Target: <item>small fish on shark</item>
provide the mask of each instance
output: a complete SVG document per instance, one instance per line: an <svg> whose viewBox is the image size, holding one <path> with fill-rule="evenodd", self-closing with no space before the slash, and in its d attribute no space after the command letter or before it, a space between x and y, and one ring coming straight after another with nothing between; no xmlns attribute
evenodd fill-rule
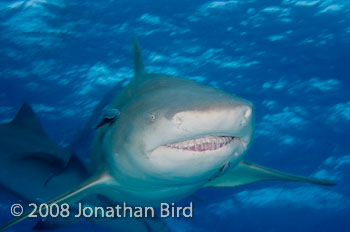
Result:
<svg viewBox="0 0 350 232"><path fill-rule="evenodd" d="M57 191L56 197L51 191L46 198L47 205L62 203L75 203L87 197L96 195L114 202L125 202L134 206L155 206L167 202L176 202L194 194L199 189L209 187L234 187L259 181L270 180L296 181L324 185L335 185L331 181L289 174L261 166L245 160L245 156L252 142L255 128L254 107L250 101L211 87L202 85L187 79L159 73L148 73L144 66L138 41L135 39L133 45L134 67L134 78L117 95L108 93L109 104L101 104L98 108L103 118L93 120L96 129L89 163L86 168L88 174L81 175L78 171L68 167L72 154L49 142L58 151L52 152L46 143L38 143L41 150L37 151L32 147L25 145L17 155L17 161L12 160L11 164L14 168L19 160L32 160L33 165L38 165L37 158L35 162L30 157L39 157L40 162L45 164L52 160L59 160L62 164L60 176L67 172L78 177L69 184L69 179L65 179L71 188ZM11 123L0 126L0 134L4 131L10 133L22 127L26 128L30 123L21 122L26 120L24 113ZM16 192L16 188L11 182L11 177L6 180L6 170L0 170L0 184ZM35 182L37 186L46 184L48 175L56 174L49 170L34 175L32 179L39 178L40 181ZM26 213L0 227L0 232L27 218L30 214ZM1 142L0 150L10 142ZM34 119L36 127L32 130L39 128L38 121ZM47 139L47 136L41 133L42 137ZM27 168L35 174L34 169ZM42 188L38 186L37 193ZM32 122L34 117L30 117Z"/></svg>

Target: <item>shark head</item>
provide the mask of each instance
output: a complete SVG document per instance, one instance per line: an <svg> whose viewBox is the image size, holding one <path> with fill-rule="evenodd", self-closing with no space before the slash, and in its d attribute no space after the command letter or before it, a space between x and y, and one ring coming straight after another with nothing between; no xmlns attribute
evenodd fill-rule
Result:
<svg viewBox="0 0 350 232"><path fill-rule="evenodd" d="M252 104L248 101L213 88L201 85L192 81L170 76L158 74L144 74L143 81L131 83L124 100L114 106L120 108L121 112L117 122L109 127L106 143L111 145L109 152L109 162L117 165L113 169L134 177L160 180L180 184L201 183L221 173L231 164L235 165L240 161L250 145L254 129L254 114Z"/></svg>

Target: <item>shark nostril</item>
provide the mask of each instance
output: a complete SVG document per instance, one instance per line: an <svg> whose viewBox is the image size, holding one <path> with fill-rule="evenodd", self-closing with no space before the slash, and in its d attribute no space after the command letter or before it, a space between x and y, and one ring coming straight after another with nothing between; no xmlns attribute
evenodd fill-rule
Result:
<svg viewBox="0 0 350 232"><path fill-rule="evenodd" d="M174 119L176 124L179 125L182 123L182 119L179 117L177 115Z"/></svg>

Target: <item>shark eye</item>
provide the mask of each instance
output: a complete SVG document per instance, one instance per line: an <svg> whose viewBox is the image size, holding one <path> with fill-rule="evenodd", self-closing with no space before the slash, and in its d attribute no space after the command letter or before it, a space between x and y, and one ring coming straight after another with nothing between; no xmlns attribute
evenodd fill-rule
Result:
<svg viewBox="0 0 350 232"><path fill-rule="evenodd" d="M151 120L154 121L156 120L156 115L153 113L152 113L149 115Z"/></svg>

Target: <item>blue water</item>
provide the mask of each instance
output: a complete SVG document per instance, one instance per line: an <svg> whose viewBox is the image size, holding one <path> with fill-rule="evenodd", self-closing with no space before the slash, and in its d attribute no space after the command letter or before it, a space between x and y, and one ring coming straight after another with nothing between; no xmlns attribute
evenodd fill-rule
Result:
<svg viewBox="0 0 350 232"><path fill-rule="evenodd" d="M194 217L190 219L167 219L166 223L174 231L350 231L350 197L350 163L349 134L350 128L350 5L349 0L220 1L192 1L176 0L164 1L108 0L92 1L60 0L31 0L25 1L1 0L0 5L0 123L8 122L13 117L24 100L31 104L51 138L61 145L68 145L77 130L83 127L94 107L106 92L116 83L132 77L131 40L134 36L138 37L143 49L143 54L148 71L166 73L192 79L204 84L219 88L252 101L256 108L256 133L254 143L245 158L255 162L284 171L333 180L339 183L334 187L315 186L301 183L263 182L231 189L204 189L197 193L198 198L195 202ZM1 196L0 215L8 215L9 199ZM80 223L75 229L92 229L89 224ZM98 227L93 227L95 231L104 231ZM73 231L71 227L59 231Z"/></svg>

